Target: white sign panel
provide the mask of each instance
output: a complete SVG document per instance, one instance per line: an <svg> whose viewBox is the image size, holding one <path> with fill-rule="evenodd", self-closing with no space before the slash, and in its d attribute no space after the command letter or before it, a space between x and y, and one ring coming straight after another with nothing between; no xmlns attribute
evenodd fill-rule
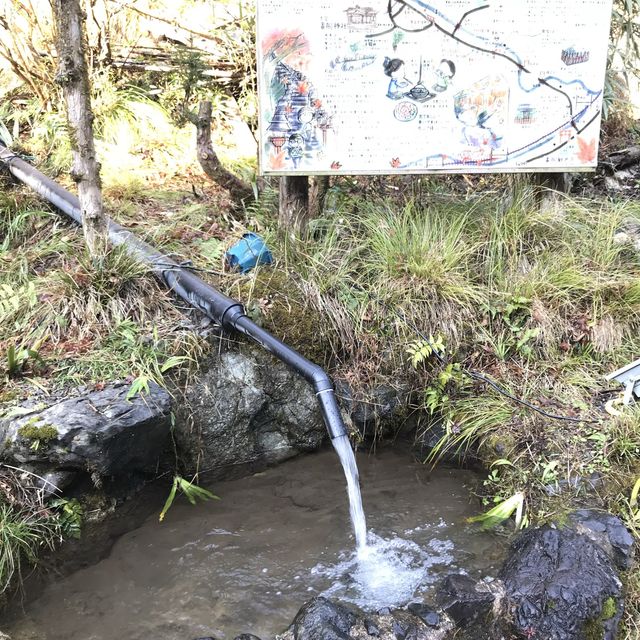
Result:
<svg viewBox="0 0 640 640"><path fill-rule="evenodd" d="M588 170L596 164L611 7L611 0L390 0L360 0L362 4L341 0L314 0L308 3L285 0L258 0L258 44L261 170L268 174L342 174Z"/></svg>

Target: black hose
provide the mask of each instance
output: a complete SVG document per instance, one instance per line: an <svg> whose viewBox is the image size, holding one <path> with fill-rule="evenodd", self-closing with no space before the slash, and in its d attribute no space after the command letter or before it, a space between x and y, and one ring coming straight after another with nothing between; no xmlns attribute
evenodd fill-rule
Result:
<svg viewBox="0 0 640 640"><path fill-rule="evenodd" d="M243 304L226 296L182 266L113 221L108 222L109 238L114 245L123 245L131 255L150 266L155 275L180 297L226 329L240 331L305 378L314 389L326 427L332 440L347 435L330 378L322 368L308 360L296 351L251 321L245 314ZM0 143L0 159L17 179L24 183L79 224L83 224L80 203L77 197L40 172Z"/></svg>

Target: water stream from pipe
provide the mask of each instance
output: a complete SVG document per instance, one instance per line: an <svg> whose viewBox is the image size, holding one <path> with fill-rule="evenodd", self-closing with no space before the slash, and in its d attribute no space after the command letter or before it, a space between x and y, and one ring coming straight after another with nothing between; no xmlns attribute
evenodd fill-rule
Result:
<svg viewBox="0 0 640 640"><path fill-rule="evenodd" d="M353 450L347 435L332 439L332 443L338 455L346 477L349 502L350 514L355 537L358 556L366 556L367 550L367 537L366 522L362 502L358 469Z"/></svg>

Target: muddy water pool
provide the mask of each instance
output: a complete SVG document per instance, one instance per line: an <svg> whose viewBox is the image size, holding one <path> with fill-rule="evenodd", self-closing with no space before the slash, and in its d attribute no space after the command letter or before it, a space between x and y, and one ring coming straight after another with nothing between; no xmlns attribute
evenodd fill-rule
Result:
<svg viewBox="0 0 640 640"><path fill-rule="evenodd" d="M465 571L476 577L495 573L504 552L504 540L466 524L464 519L478 512L478 505L470 499L469 488L478 480L472 472L453 469L431 470L413 459L405 449L386 449L377 453L357 455L369 535L368 557L357 559L350 524L344 478L336 454L330 450L298 458L248 478L216 483L209 488L222 499L197 506L176 502L161 525L155 513L136 529L120 536L105 559L46 586L37 599L25 605L17 620L0 626L15 640L140 640L144 639L185 640L206 636L229 640L241 633L253 633L265 640L284 630L302 604L314 595L326 594L370 609L403 604L428 592L437 579L452 571Z"/></svg>

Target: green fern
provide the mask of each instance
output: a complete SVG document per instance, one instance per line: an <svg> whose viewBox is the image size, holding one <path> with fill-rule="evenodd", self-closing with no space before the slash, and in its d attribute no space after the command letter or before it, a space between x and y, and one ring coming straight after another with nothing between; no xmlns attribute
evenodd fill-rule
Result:
<svg viewBox="0 0 640 640"><path fill-rule="evenodd" d="M410 361L413 367L416 368L423 363L430 359L434 352L441 354L445 351L445 346L441 336L434 337L430 335L428 340L416 340L411 342L407 345L406 350L410 357Z"/></svg>
<svg viewBox="0 0 640 640"><path fill-rule="evenodd" d="M15 288L6 283L0 284L0 325L7 323L18 315L25 315L25 312L34 308L38 301L36 289L33 282L28 282L26 285Z"/></svg>
<svg viewBox="0 0 640 640"><path fill-rule="evenodd" d="M159 521L162 522L169 509L172 505L179 489L184 494L192 505L196 504L197 500L205 501L213 499L217 500L221 499L209 491L185 479L180 476L176 475L173 482L169 495L159 516Z"/></svg>

